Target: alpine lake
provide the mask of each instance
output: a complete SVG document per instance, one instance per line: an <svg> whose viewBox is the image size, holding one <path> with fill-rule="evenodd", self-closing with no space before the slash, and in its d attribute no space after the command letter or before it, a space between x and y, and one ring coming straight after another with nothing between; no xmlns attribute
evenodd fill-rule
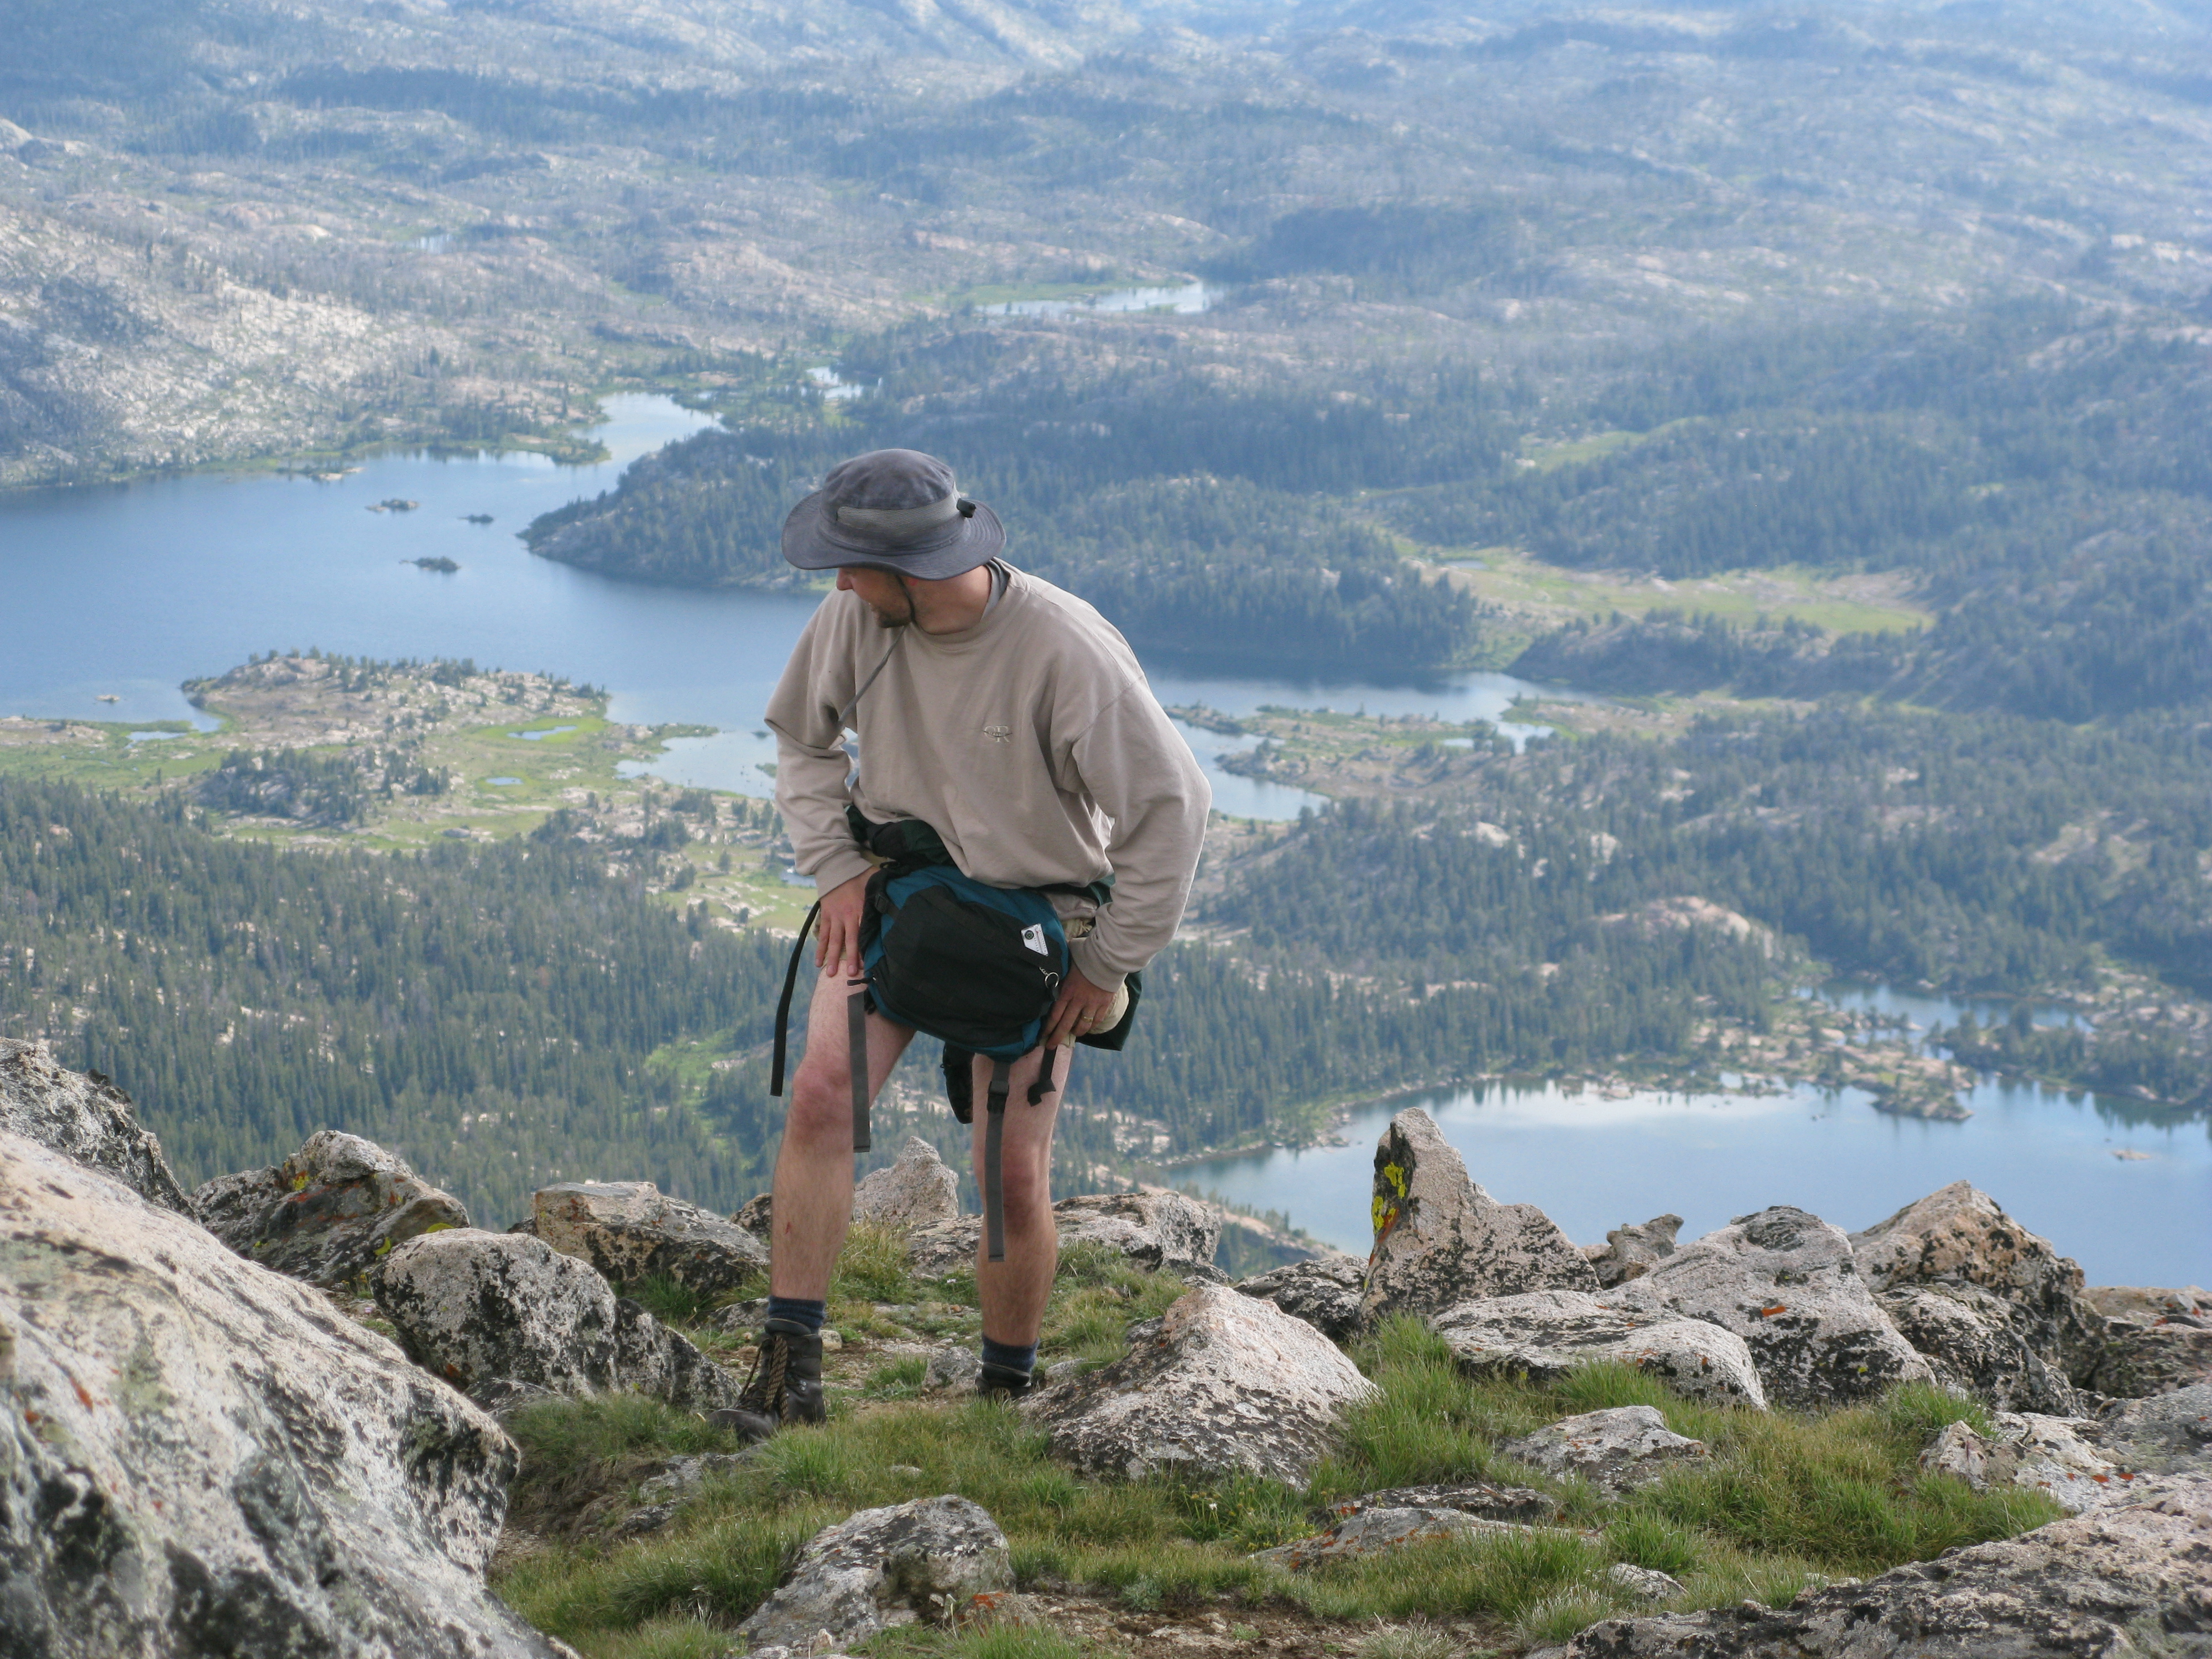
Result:
<svg viewBox="0 0 2212 1659"><path fill-rule="evenodd" d="M606 687L606 720L655 733L621 774L757 797L772 793L774 750L760 714L814 596L673 589L617 581L532 556L514 534L538 514L611 488L627 463L708 422L665 398L609 398L601 464L563 467L538 454L389 453L329 473L216 472L0 498L0 593L6 594L0 714L99 726L118 745L155 745L216 726L180 689L267 651L310 648L379 659L463 658ZM1810 1085L1692 1093L1606 1081L1577 1085L1516 1079L1376 1102L1341 1114L1328 1144L1210 1158L1158 1172L1173 1183L1279 1215L1334 1246L1364 1253L1373 1142L1393 1112L1417 1103L1428 1110L1494 1197L1535 1202L1580 1242L1666 1211L1683 1215L1685 1239L1770 1204L1793 1203L1854 1231L1950 1181L1969 1180L2082 1264L2091 1283L2179 1285L2212 1280L2212 1141L2206 1120L2161 1113L2139 1103L1987 1078L1963 1091L1958 1120L1888 1115L1863 1090ZM1576 695L1495 674L1461 674L1430 685L1300 682L1147 663L1162 702L1235 717L1272 706L1491 721L1518 742L1529 734L1509 718L1516 698ZM1216 757L1256 740L1181 726L1212 781L1217 809L1239 817L1286 819L1321 797L1224 771ZM1880 1013L1912 1042L1969 1005L1858 985L1812 992L1836 1011ZM517 741L550 748L569 726L541 721Z"/></svg>

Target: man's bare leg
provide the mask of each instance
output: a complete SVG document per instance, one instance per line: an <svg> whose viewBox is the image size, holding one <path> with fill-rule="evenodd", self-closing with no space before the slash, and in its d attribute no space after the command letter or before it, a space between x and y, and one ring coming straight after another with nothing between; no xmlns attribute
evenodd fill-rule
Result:
<svg viewBox="0 0 2212 1659"><path fill-rule="evenodd" d="M1073 1048L1060 1050L1054 1071L1054 1090L1034 1107L1028 1103L1027 1089L1037 1073L1042 1050L1032 1050L1012 1065L1001 1146L1001 1160L1006 1260L994 1264L987 1259L988 1239L979 1240L977 1275L983 1333L994 1341L1018 1346L1035 1344L1056 1270L1057 1237L1048 1186L1054 1122L1073 1060ZM974 1164L979 1191L983 1189L990 1060L979 1056L973 1064Z"/></svg>
<svg viewBox="0 0 2212 1659"><path fill-rule="evenodd" d="M848 1060L848 1000L852 992L843 974L833 971L818 976L811 996L805 1052L793 1080L773 1185L770 1287L772 1295L818 1301L826 1296L835 1263L849 1225L854 1184L852 1094ZM915 1034L872 1012L866 1020L870 1093L872 1099Z"/></svg>

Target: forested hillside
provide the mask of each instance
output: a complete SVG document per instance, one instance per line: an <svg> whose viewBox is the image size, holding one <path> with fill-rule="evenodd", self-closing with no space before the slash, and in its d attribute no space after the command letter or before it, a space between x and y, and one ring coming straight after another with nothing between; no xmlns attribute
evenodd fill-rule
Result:
<svg viewBox="0 0 2212 1659"><path fill-rule="evenodd" d="M848 349L845 372L875 388L824 417L756 416L639 463L611 493L542 519L529 533L538 552L616 574L704 586L787 582L776 533L791 501L840 458L865 447L900 444L943 453L1011 525L1010 557L1093 599L1142 646L1304 669L1426 670L1514 658L1528 627L1442 585L1432 566L1505 544L1559 566L1626 570L1668 580L1775 566L1901 572L1938 620L1922 635L1769 635L1662 617L1640 626L1569 625L1519 655L1516 672L1622 691L1679 691L1728 684L1751 696L1873 692L2073 720L2212 696L2212 461L2199 437L2212 413L2212 351L2191 332L2130 331L2098 311L2044 301L1907 321L1875 312L1793 329L1711 329L1644 353L1617 353L1571 401L1523 380L1453 373L1370 376L1339 390L1236 393L1166 369L1076 381L979 326L914 331ZM1529 463L1517 451L1560 424L1610 434L1588 457Z"/></svg>
<svg viewBox="0 0 2212 1659"><path fill-rule="evenodd" d="M395 1146L494 1218L517 1213L529 1192L553 1178L638 1177L727 1209L765 1185L777 1124L762 1063L782 954L765 935L707 927L705 912L653 903L639 879L611 872L606 844L578 841L558 817L527 840L396 856L295 853L210 836L177 797L150 805L62 786L0 779L0 1030L51 1038L70 1063L106 1071L135 1096L188 1180L282 1158L317 1127L339 1127ZM1178 946L1148 974L1145 1018L1127 1054L1086 1063L1060 1158L1073 1170L1115 1153L1109 1109L1163 1121L1179 1150L1314 1132L1328 1102L1389 1079L1407 1082L1678 1053L1699 1018L1764 1018L1771 964L1758 945L1698 935L1587 935L1581 890L1554 882L1516 930L1524 959L1487 984L1409 985L1399 972L1344 978L1285 948L1253 961L1216 947ZM660 1055L696 1040L735 1060L696 1085Z"/></svg>

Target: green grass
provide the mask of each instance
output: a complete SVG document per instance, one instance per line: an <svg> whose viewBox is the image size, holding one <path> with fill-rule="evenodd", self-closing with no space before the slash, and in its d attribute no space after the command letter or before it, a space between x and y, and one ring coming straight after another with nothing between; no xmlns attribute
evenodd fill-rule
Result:
<svg viewBox="0 0 2212 1659"><path fill-rule="evenodd" d="M1052 1461L1046 1440L1002 1405L918 1400L922 1360L900 1355L835 1395L828 1425L779 1435L755 1459L702 1490L665 1532L619 1545L561 1519L633 1486L652 1455L731 1449L699 1419L635 1399L544 1401L518 1415L513 1428L526 1455L516 1513L551 1543L503 1571L497 1588L528 1618L595 1659L703 1654L772 1589L787 1553L820 1528L861 1509L958 1492L988 1509L1008 1535L1018 1583L1075 1584L1131 1610L1171 1608L1204 1596L1292 1606L1344 1626L1364 1659L1426 1659L1437 1623L1481 1622L1523 1644L1548 1644L1638 1604L1603 1576L1616 1560L1670 1573L1685 1585L1676 1607L1785 1601L1805 1585L1869 1573L2055 1519L2058 1510L2026 1491L1982 1493L1917 1470L1918 1452L1942 1425L1979 1412L1925 1387L1900 1388L1875 1404L1821 1414L1755 1412L1684 1401L1630 1368L1594 1365L1554 1385L1461 1376L1445 1347L1414 1320L1390 1322L1356 1352L1380 1395L1352 1413L1307 1494L1269 1480L1097 1480ZM1249 1555L1311 1532L1316 1503L1388 1486L1484 1477L1540 1486L1562 1503L1561 1526L1426 1541L1379 1558L1290 1574ZM1575 1413L1632 1403L1656 1406L1675 1430L1706 1442L1711 1457L1616 1504L1581 1483L1550 1480L1501 1456L1501 1442ZM1157 1315L1182 1288L1102 1251L1070 1251L1048 1310L1045 1358L1113 1358L1129 1321ZM1067 1659L1066 1639L1050 1632L905 1630L871 1644L878 1657L942 1653L961 1659ZM890 1238L856 1233L837 1275L847 1294L921 1310L950 1287L914 1284Z"/></svg>
<svg viewBox="0 0 2212 1659"><path fill-rule="evenodd" d="M1614 571L1584 570L1548 564L1510 546L1486 547L1470 552L1440 549L1405 542L1407 555L1449 569L1454 580L1486 599L1510 605L1555 607L1601 618L1618 612L1638 617L1656 608L1712 614L1739 625L1792 618L1837 633L1904 631L1929 625L1933 617L1899 596L1874 600L1848 592L1836 573L1793 565L1683 578L1662 586Z"/></svg>

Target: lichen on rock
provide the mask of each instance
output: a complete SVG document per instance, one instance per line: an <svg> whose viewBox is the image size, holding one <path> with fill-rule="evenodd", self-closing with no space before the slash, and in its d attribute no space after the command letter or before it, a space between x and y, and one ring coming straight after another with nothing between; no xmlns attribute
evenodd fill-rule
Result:
<svg viewBox="0 0 2212 1659"><path fill-rule="evenodd" d="M944 1623L951 1610L981 1595L1014 1588L1007 1540L988 1511L965 1498L946 1495L860 1512L818 1534L804 1547L786 1581L739 1626L738 1637L756 1652L771 1644L811 1653L823 1632L842 1649L891 1626L934 1618Z"/></svg>
<svg viewBox="0 0 2212 1659"><path fill-rule="evenodd" d="M1743 1337L1769 1400L1795 1407L1815 1408L1870 1399L1897 1382L1932 1381L1932 1367L1901 1335L1856 1270L1850 1242L1839 1229L1795 1206L1778 1206L1735 1220L1679 1249L1636 1279L1601 1294L1607 1306L1642 1312L1669 1311L1717 1324Z"/></svg>
<svg viewBox="0 0 2212 1659"><path fill-rule="evenodd" d="M1360 1258L1338 1253L1283 1265L1239 1282L1234 1286L1241 1293L1269 1302L1286 1314L1305 1321L1334 1341L1347 1341L1362 1326L1362 1310L1366 1284L1366 1264Z"/></svg>
<svg viewBox="0 0 2212 1659"><path fill-rule="evenodd" d="M1053 1454L1087 1472L1137 1479L1160 1471L1202 1478L1243 1474L1263 1476L1303 1488L1329 1446L1340 1413L1376 1389L1344 1354L1311 1327L1224 1285L1201 1285L1172 1304L1152 1331L1134 1338L1130 1352L1108 1367L1041 1390L1024 1403L1024 1416L1050 1433Z"/></svg>
<svg viewBox="0 0 2212 1659"><path fill-rule="evenodd" d="M735 1290L767 1270L769 1251L753 1234L722 1217L666 1194L650 1182L595 1182L556 1183L533 1194L533 1232L556 1251L590 1264L617 1287L628 1288L649 1277L665 1277L704 1296Z"/></svg>
<svg viewBox="0 0 2212 1659"><path fill-rule="evenodd" d="M130 1097L100 1073L78 1073L60 1066L46 1042L0 1037L0 1130L19 1134L116 1178L149 1201L189 1214L190 1202L165 1159L158 1138L137 1121Z"/></svg>
<svg viewBox="0 0 2212 1659"><path fill-rule="evenodd" d="M1622 1363L1652 1376L1687 1398L1766 1409L1766 1397L1751 1351L1742 1338L1711 1321L1686 1317L1661 1308L1626 1309L1606 1305L1595 1297L1575 1291L1548 1291L1466 1302L1431 1315L1427 1322L1450 1349L1460 1367L1471 1374L1520 1376L1547 1382L1563 1381L1577 1366L1599 1362Z"/></svg>
<svg viewBox="0 0 2212 1659"><path fill-rule="evenodd" d="M2083 1293L2082 1273L2074 1260L2059 1255L2051 1243L2022 1226L1987 1194L1963 1181L1948 1184L1849 1238L1860 1273L1876 1290L1891 1291L1914 1285L1972 1285L1997 1297L2008 1306L2013 1328L2030 1351L2077 1384L2088 1386L2101 1349L2105 1322Z"/></svg>
<svg viewBox="0 0 2212 1659"><path fill-rule="evenodd" d="M398 1659L552 1659L564 1650L525 1626L483 1584L518 1460L514 1445L487 1415L408 1363L396 1346L339 1315L317 1291L240 1259L188 1218L148 1201L121 1182L19 1136L0 1133L0 1312L8 1383L0 1392L1 1652L69 1659L189 1654L375 1654Z"/></svg>
<svg viewBox="0 0 2212 1659"><path fill-rule="evenodd" d="M904 1231L956 1220L959 1217L958 1176L941 1158L933 1145L918 1135L909 1134L893 1164L867 1174L855 1187L852 1212L854 1220Z"/></svg>
<svg viewBox="0 0 2212 1659"><path fill-rule="evenodd" d="M635 1389L684 1409L711 1410L736 1405L739 1380L631 1301L618 1297L598 1271L529 1236L456 1229L417 1237L392 1252L371 1278L375 1299L410 1358L465 1392L527 1383L562 1394L586 1395L611 1389Z"/></svg>
<svg viewBox="0 0 2212 1659"><path fill-rule="evenodd" d="M1533 1204L1501 1204L1470 1179L1464 1163L1425 1112L1413 1108L1396 1115L1380 1139L1375 1158L1372 1212L1374 1238L1362 1316L1370 1321L1394 1312L1425 1313L1472 1299L1547 1290L1594 1291L1601 1288L1592 1267L1560 1230Z"/></svg>
<svg viewBox="0 0 2212 1659"><path fill-rule="evenodd" d="M225 1244L260 1265L328 1289L352 1288L396 1246L422 1234L471 1224L460 1200L425 1182L401 1158L366 1139L326 1128L310 1136L299 1150L278 1165L215 1178L196 1189L191 1198L191 1212Z"/></svg>
<svg viewBox="0 0 2212 1659"><path fill-rule="evenodd" d="M1705 1459L1709 1455L1705 1443L1670 1431L1660 1411L1648 1406L1629 1406L1577 1414L1507 1443L1500 1449L1504 1455L1556 1477L1575 1476L1587 1480L1607 1494L1619 1496L1660 1480L1677 1467Z"/></svg>

